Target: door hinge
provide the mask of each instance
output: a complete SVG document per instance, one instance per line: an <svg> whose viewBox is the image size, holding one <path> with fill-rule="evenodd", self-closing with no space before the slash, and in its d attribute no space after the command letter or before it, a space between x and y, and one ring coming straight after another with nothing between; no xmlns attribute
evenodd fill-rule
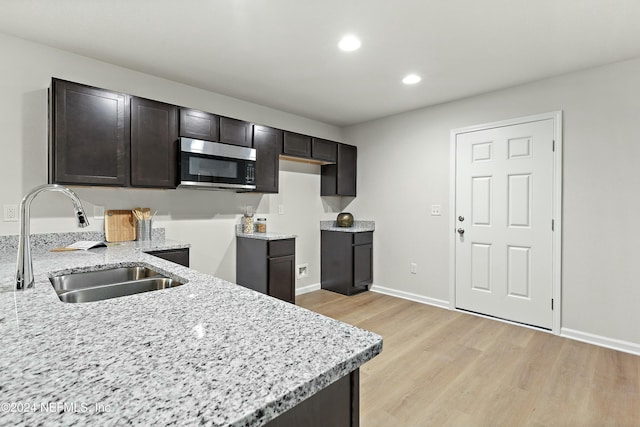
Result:
<svg viewBox="0 0 640 427"><path fill-rule="evenodd" d="M552 219L552 231L555 231L555 221L556 220Z"/></svg>
<svg viewBox="0 0 640 427"><path fill-rule="evenodd" d="M552 140L552 151L555 152L555 140Z"/></svg>
<svg viewBox="0 0 640 427"><path fill-rule="evenodd" d="M551 299L551 310L554 310L554 299Z"/></svg>

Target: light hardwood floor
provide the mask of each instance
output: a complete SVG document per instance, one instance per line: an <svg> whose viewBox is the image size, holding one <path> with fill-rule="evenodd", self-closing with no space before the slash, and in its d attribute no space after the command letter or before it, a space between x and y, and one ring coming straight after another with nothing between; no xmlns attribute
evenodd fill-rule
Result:
<svg viewBox="0 0 640 427"><path fill-rule="evenodd" d="M322 290L296 297L298 305L345 322L380 334L384 340L382 353L361 368L361 427L449 426L640 426L640 357L571 340L543 332L370 292L348 297Z"/></svg>

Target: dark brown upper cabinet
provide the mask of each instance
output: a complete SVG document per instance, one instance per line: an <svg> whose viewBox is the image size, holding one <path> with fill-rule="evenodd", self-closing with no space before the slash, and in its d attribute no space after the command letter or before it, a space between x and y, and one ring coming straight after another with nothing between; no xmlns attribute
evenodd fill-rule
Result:
<svg viewBox="0 0 640 427"><path fill-rule="evenodd" d="M220 117L220 137L219 142L229 144L248 147L252 147L253 125L248 122L226 117Z"/></svg>
<svg viewBox="0 0 640 427"><path fill-rule="evenodd" d="M311 138L312 137L296 133L285 131L284 134L283 145L283 149L282 154L288 156L292 156L306 158L311 158Z"/></svg>
<svg viewBox="0 0 640 427"><path fill-rule="evenodd" d="M337 143L332 141L327 140L318 138L312 138L312 144L311 157L316 160L326 161L328 162L335 163L337 158Z"/></svg>
<svg viewBox="0 0 640 427"><path fill-rule="evenodd" d="M357 161L357 147L339 143L337 147L337 164L323 165L321 168L321 196L347 196L356 197Z"/></svg>
<svg viewBox="0 0 640 427"><path fill-rule="evenodd" d="M268 193L278 193L279 161L279 156L283 141L283 131L265 126L254 125L253 144L256 151L256 188L255 192Z"/></svg>
<svg viewBox="0 0 640 427"><path fill-rule="evenodd" d="M49 100L49 182L73 185L163 188L176 188L178 177L178 138L184 137L256 148L256 192L278 193L279 155L321 165L321 196L356 196L357 147L305 135L253 124L248 122L107 90L53 78L51 86Z"/></svg>
<svg viewBox="0 0 640 427"><path fill-rule="evenodd" d="M219 129L220 127L220 117L214 114L186 108L180 108L180 114L179 135L182 137L186 137L203 140L212 141L219 141L220 135Z"/></svg>
<svg viewBox="0 0 640 427"><path fill-rule="evenodd" d="M178 107L173 105L147 99L131 97L131 185L135 187L168 188L177 188L177 167L178 113Z"/></svg>
<svg viewBox="0 0 640 427"><path fill-rule="evenodd" d="M49 108L50 113L49 154L49 183L88 185L128 186L129 181L130 130L129 99L128 95L53 78L50 91Z"/></svg>
<svg viewBox="0 0 640 427"><path fill-rule="evenodd" d="M126 186L160 188L176 188L177 172L178 107L172 105L57 79L52 79L50 110L49 167L49 182L62 184Z"/></svg>
<svg viewBox="0 0 640 427"><path fill-rule="evenodd" d="M284 131L284 140L282 154L288 157L302 158L313 163L321 164L334 163L337 161L337 143L332 141L300 134Z"/></svg>

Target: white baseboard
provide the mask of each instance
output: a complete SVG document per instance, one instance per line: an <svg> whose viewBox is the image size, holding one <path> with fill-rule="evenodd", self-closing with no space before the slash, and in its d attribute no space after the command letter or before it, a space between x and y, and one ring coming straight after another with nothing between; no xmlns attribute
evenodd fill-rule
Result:
<svg viewBox="0 0 640 427"><path fill-rule="evenodd" d="M321 289L321 284L319 283L315 283L317 284L314 284L298 288L296 288L296 292L295 290L296 295L300 295L312 292Z"/></svg>
<svg viewBox="0 0 640 427"><path fill-rule="evenodd" d="M401 291L380 286L374 284L371 288L371 291L400 298L420 303L436 306L442 308L449 309L449 301L442 300L423 296L409 292Z"/></svg>
<svg viewBox="0 0 640 427"><path fill-rule="evenodd" d="M640 345L632 342L614 339L602 336L596 335L567 328L561 328L560 336L587 343L603 347L628 353L636 355L640 355Z"/></svg>
<svg viewBox="0 0 640 427"><path fill-rule="evenodd" d="M561 328L560 336L578 341L632 354L640 356L640 344L627 341L619 340L566 328ZM408 292L388 288L374 284L371 286L370 291L434 306L446 309L450 309L449 301L431 298ZM320 283L317 283L296 289L296 295L300 295L322 289ZM504 322L521 326L527 326L507 321ZM502 320L482 315L478 316L485 317L495 320Z"/></svg>

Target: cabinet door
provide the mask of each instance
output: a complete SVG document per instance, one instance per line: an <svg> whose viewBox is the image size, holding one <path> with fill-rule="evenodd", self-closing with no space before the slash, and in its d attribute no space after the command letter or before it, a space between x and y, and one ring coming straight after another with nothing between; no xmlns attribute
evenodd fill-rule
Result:
<svg viewBox="0 0 640 427"><path fill-rule="evenodd" d="M323 165L321 168L321 196L347 196L356 197L357 159L357 148L354 146L338 143L337 152L337 163L334 165Z"/></svg>
<svg viewBox="0 0 640 427"><path fill-rule="evenodd" d="M339 144L338 147L337 172L337 194L343 196L356 196L356 190L357 148L354 146L343 144Z"/></svg>
<svg viewBox="0 0 640 427"><path fill-rule="evenodd" d="M256 188L255 192L268 193L278 193L279 165L279 154L281 150L283 135L283 131L263 126L256 125L254 128L253 145L256 150Z"/></svg>
<svg viewBox="0 0 640 427"><path fill-rule="evenodd" d="M49 140L49 182L64 184L126 186L129 182L129 141L130 137L129 112L129 99L127 95L61 80L53 79L50 108L50 116L51 128Z"/></svg>
<svg viewBox="0 0 640 427"><path fill-rule="evenodd" d="M253 138L252 130L253 126L251 123L235 119L224 117L220 117L220 142L239 146L252 147L252 136Z"/></svg>
<svg viewBox="0 0 640 427"><path fill-rule="evenodd" d="M283 154L297 157L310 158L311 156L311 137L304 135L285 131L284 133Z"/></svg>
<svg viewBox="0 0 640 427"><path fill-rule="evenodd" d="M366 244L362 245L357 245L353 246L353 287L359 287L371 284L373 280L372 261L372 244Z"/></svg>
<svg viewBox="0 0 640 427"><path fill-rule="evenodd" d="M352 259L353 255L352 250L353 244L352 233L322 230L321 233L321 288L342 294L349 295L349 291L353 284L353 264Z"/></svg>
<svg viewBox="0 0 640 427"><path fill-rule="evenodd" d="M176 106L146 99L131 97L131 186L163 188L176 188L177 182L177 168L178 110Z"/></svg>
<svg viewBox="0 0 640 427"><path fill-rule="evenodd" d="M312 138L312 158L314 159L326 161L335 163L337 158L337 143L332 141L316 138Z"/></svg>
<svg viewBox="0 0 640 427"><path fill-rule="evenodd" d="M295 256L293 255L274 258L269 258L269 287L268 294L276 298L295 304Z"/></svg>
<svg viewBox="0 0 640 427"><path fill-rule="evenodd" d="M179 135L182 137L186 137L203 140L212 141L219 141L219 116L210 113L184 108L180 108L180 122Z"/></svg>
<svg viewBox="0 0 640 427"><path fill-rule="evenodd" d="M236 244L236 283L264 294L268 294L268 262L267 251L268 241L264 240L242 237L237 237Z"/></svg>

